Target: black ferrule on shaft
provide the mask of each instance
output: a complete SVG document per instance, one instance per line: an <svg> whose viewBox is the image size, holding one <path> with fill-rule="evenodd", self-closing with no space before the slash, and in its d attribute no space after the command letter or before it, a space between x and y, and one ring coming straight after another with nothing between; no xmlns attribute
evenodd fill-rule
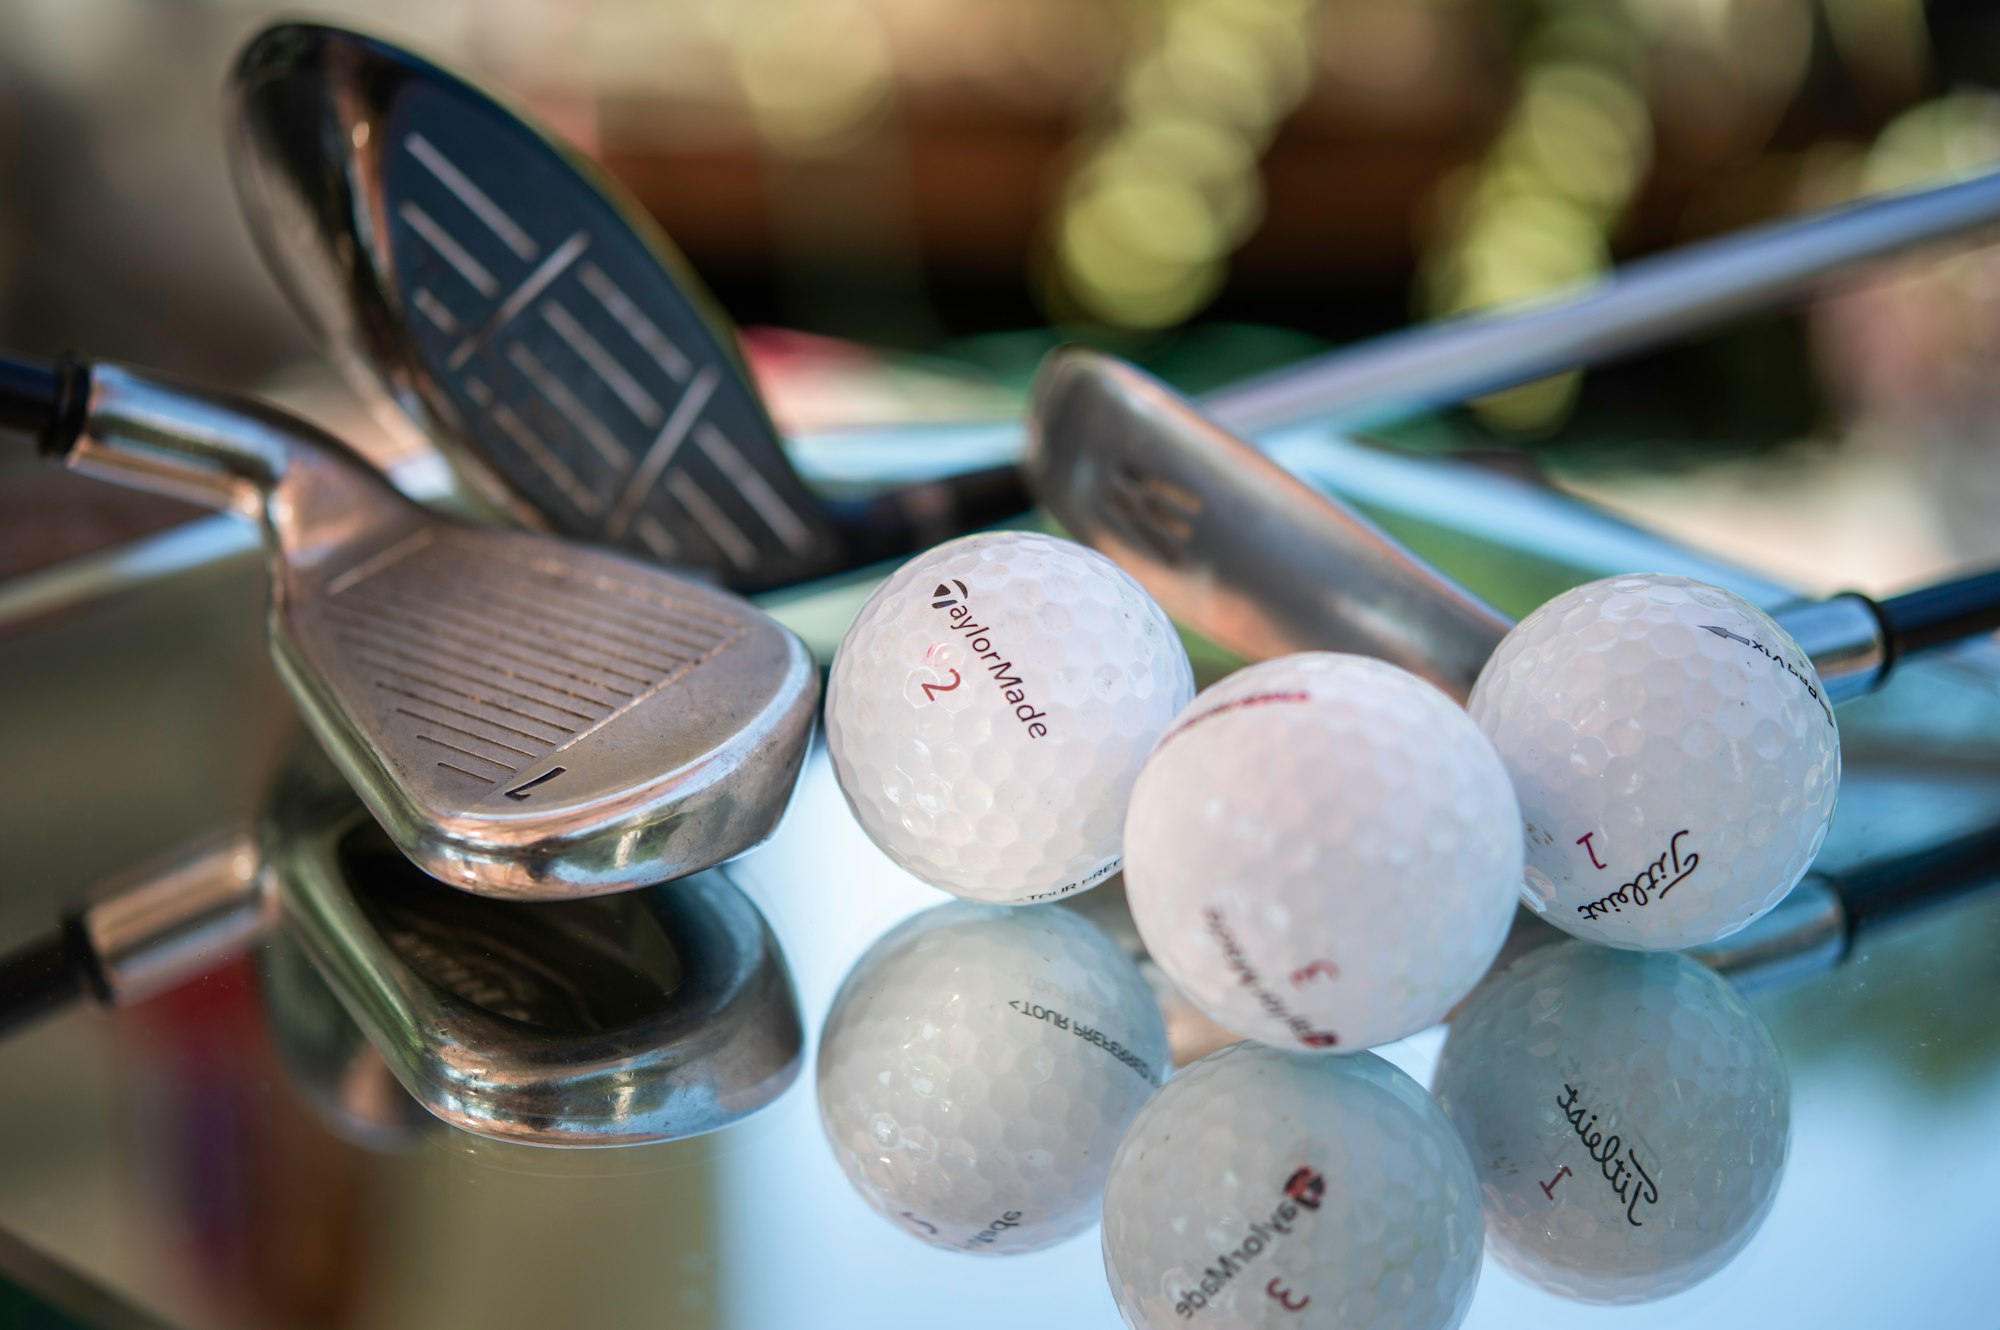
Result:
<svg viewBox="0 0 2000 1330"><path fill-rule="evenodd" d="M842 531L849 563L856 566L906 555L961 534L1003 521L1027 510L1033 504L1019 470L1011 465L973 471L917 484L859 503L830 505L829 514Z"/></svg>
<svg viewBox="0 0 2000 1330"><path fill-rule="evenodd" d="M1883 625L1885 641L1892 659L1955 643L1981 634L2000 631L2000 568L1892 597L1874 604Z"/></svg>
<svg viewBox="0 0 2000 1330"><path fill-rule="evenodd" d="M88 995L102 998L103 990L88 953L75 929L64 927L8 956L0 957L0 1035L51 1014Z"/></svg>
<svg viewBox="0 0 2000 1330"><path fill-rule="evenodd" d="M33 360L0 357L0 428L9 428L35 437L41 452L55 457L66 453L83 431L87 411L89 379L88 364L79 357L66 356L51 364Z"/></svg>
<svg viewBox="0 0 2000 1330"><path fill-rule="evenodd" d="M1952 841L1876 864L1864 865L1843 877L1837 885L1847 913L1850 942L1863 938L1879 924L1894 921L2000 882L2000 825L1991 825Z"/></svg>

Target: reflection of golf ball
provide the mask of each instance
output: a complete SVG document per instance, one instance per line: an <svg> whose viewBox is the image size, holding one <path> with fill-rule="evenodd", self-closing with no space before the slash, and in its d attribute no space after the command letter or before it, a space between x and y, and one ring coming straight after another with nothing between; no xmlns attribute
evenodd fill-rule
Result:
<svg viewBox="0 0 2000 1330"><path fill-rule="evenodd" d="M819 1051L818 1090L823 1126L844 1171L864 1197L892 1223L935 1245L984 1254L1036 1250L1073 1235L1094 1222L1106 1172L1123 1130L1171 1067L1164 1026L1147 984L1132 961L1100 928L1064 909L1017 910L953 902L917 915L871 946L845 981L827 1019Z"/></svg>
<svg viewBox="0 0 2000 1330"><path fill-rule="evenodd" d="M1610 578L1574 589L1542 606L1508 634L1486 665L1471 695L1468 710L1496 745L1514 781L1527 825L1527 902L1567 932L1618 947L1661 950L1702 944L1733 933L1771 908L1804 874L1826 834L1839 783L1839 752L1834 716L1808 657L1773 619L1732 593L1678 576L1651 575Z"/></svg>
<svg viewBox="0 0 2000 1330"><path fill-rule="evenodd" d="M1072 543L1032 533L1002 532L955 539L909 562L883 583L863 607L835 656L827 697L827 741L840 786L865 831L895 861L928 882L970 899L994 902L1048 901L1095 885L1119 869L1121 825L1132 782L1151 743L1193 694L1188 657L1169 619L1136 582L1101 555Z"/></svg>
<svg viewBox="0 0 2000 1330"><path fill-rule="evenodd" d="M1347 1052L1399 1038L1436 1022L1479 980L1504 940L1519 892L1522 861L1520 812L1500 761L1465 713L1433 687L1388 664L1353 656L1309 652L1250 666L1206 691L1175 721L1143 768L1128 814L1126 888L1134 919L1153 957L1186 995L1224 1025L1273 1045Z"/></svg>
<svg viewBox="0 0 2000 1330"><path fill-rule="evenodd" d="M1179 1073L1138 1116L1112 1164L1104 1205L1104 1252L1112 1290L1128 1326L1157 1329L1186 1324L1236 1328L1331 1325L1426 1330L1457 1326L1470 1304L1480 1267L1481 1224L1476 1185L1462 1145L1437 1106L1409 1076L1372 1054L1328 1060L1241 1043L1212 1054Z"/></svg>
<svg viewBox="0 0 2000 1330"><path fill-rule="evenodd" d="M1789 1084L1780 1054L1763 1024L1725 980L1684 956L1624 953L1573 941L1524 957L1475 994L1452 1024L1432 1088L1469 1149L1482 1186L1491 1251L1509 1268L1552 1292L1586 1301L1639 1303L1677 1293L1716 1272L1747 1244L1772 1205L1788 1149Z"/></svg>

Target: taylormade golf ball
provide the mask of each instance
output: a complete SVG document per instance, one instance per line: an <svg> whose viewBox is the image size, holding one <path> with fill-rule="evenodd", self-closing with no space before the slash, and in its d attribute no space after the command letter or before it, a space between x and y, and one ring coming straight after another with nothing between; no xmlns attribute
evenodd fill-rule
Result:
<svg viewBox="0 0 2000 1330"><path fill-rule="evenodd" d="M842 985L825 1025L819 1052L818 1093L824 1129L844 1172L864 1198L895 1225L933 1245L993 1255L1034 1250L1068 1238L1093 1223L1112 1154L1130 1121L1172 1066L1162 1017L1137 967L1103 930L1067 910L1052 907L1018 910L953 902L917 915L871 946Z"/></svg>
<svg viewBox="0 0 2000 1330"><path fill-rule="evenodd" d="M1552 923L1581 937L1619 947L1662 950L1703 944L1737 931L1775 905L1806 871L1825 837L1837 794L1841 762L1834 715L1809 658L1772 618L1728 591L1677 576L1643 575L1599 580L1556 597L1514 627L1491 657L1473 689L1467 709L1495 744L1514 782L1527 826L1526 901Z"/></svg>
<svg viewBox="0 0 2000 1330"><path fill-rule="evenodd" d="M1052 900L1094 886L1118 870L1124 807L1145 752L1194 693L1189 662L1169 618L1135 581L1102 556L1077 544L1033 533L1001 532L955 539L909 562L883 583L863 607L836 654L827 693L827 741L839 785L864 830L897 863L932 884L969 899L1010 903Z"/></svg>
<svg viewBox="0 0 2000 1330"><path fill-rule="evenodd" d="M1471 1154L1482 1187L1490 1250L1503 1264L1543 1288L1581 1301L1631 1303L1666 1297L1707 1278L1741 1251L1767 1215L1779 1185L1789 1141L1789 1083L1780 1054L1764 1025L1724 979L1682 955L1625 953L1572 941L1525 956L1475 994L1452 1024L1432 1087Z"/></svg>
<svg viewBox="0 0 2000 1330"><path fill-rule="evenodd" d="M1113 1161L1104 1203L1104 1253L1111 1289L1128 1326L1156 1330L1183 1325L1238 1328L1320 1326L1393 1330L1439 1330L1459 1324L1469 1307L1480 1269L1482 1219L1471 1165L1448 1120L1414 1080L1374 1054L1328 1060L1239 1043L1183 1069L1141 1112Z"/></svg>
<svg viewBox="0 0 2000 1330"><path fill-rule="evenodd" d="M1347 1053L1399 1038L1437 1022L1477 982L1499 952L1519 897L1523 850L1519 809L1499 758L1463 711L1431 685L1379 660L1310 652L1250 666L1203 692L1163 737L1138 778L1127 820L1126 891L1134 919L1154 959L1189 998L1224 1025L1275 1046Z"/></svg>

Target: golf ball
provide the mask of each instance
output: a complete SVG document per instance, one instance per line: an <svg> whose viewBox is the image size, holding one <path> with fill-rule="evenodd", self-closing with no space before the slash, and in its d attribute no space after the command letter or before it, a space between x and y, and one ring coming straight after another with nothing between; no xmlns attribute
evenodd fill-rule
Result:
<svg viewBox="0 0 2000 1330"><path fill-rule="evenodd" d="M1223 1025L1271 1045L1346 1053L1390 1041L1434 1024L1479 981L1503 943L1519 896L1523 853L1520 813L1500 759L1463 711L1431 685L1379 660L1310 652L1249 666L1202 693L1164 735L1139 776L1127 820L1126 890L1135 922L1153 958L1189 998Z"/></svg>
<svg viewBox="0 0 2000 1330"><path fill-rule="evenodd" d="M827 740L839 785L863 828L894 861L926 881L968 899L1004 903L1053 900L1096 885L1119 870L1122 820L1133 780L1149 747L1193 694L1191 666L1169 618L1134 580L1101 555L1070 542L1032 533L998 532L949 541L902 566L866 602L834 657L827 697Z"/></svg>
<svg viewBox="0 0 2000 1330"><path fill-rule="evenodd" d="M1490 1249L1504 1265L1551 1292L1587 1302L1635 1303L1675 1294L1716 1272L1745 1246L1770 1210L1788 1152L1789 1083L1780 1054L1765 1026L1724 979L1685 956L1614 951L1570 941L1520 959L1476 993L1452 1024L1432 1087L1471 1154L1482 1187Z"/></svg>
<svg viewBox="0 0 2000 1330"><path fill-rule="evenodd" d="M1475 685L1467 709L1495 744L1515 784L1527 827L1526 901L1550 922L1578 936L1621 948L1668 949L1700 945L1735 932L1776 905L1807 869L1824 839L1836 798L1841 764L1835 718L1812 664L1789 635L1766 614L1728 591L1673 575L1640 575L1599 580L1558 596L1517 625L1494 652Z"/></svg>
<svg viewBox="0 0 2000 1330"><path fill-rule="evenodd" d="M1100 928L1067 910L1051 907L1020 910L955 902L919 914L877 941L845 979L827 1019L819 1050L818 1097L825 1133L847 1177L869 1204L895 1225L936 1246L992 1254L1032 1251L1066 1239L1093 1223L1112 1155L1126 1127L1172 1066L1162 1017L1137 966Z"/></svg>
<svg viewBox="0 0 2000 1330"><path fill-rule="evenodd" d="M1458 1325L1470 1304L1480 1269L1482 1230L1477 1188L1464 1148L1439 1108L1409 1076L1373 1054L1330 1060L1241 1043L1212 1054L1182 1071L1144 1108L1116 1154L1105 1193L1103 1243L1111 1289L1128 1326L1298 1327L1302 1325L1434 1330Z"/></svg>

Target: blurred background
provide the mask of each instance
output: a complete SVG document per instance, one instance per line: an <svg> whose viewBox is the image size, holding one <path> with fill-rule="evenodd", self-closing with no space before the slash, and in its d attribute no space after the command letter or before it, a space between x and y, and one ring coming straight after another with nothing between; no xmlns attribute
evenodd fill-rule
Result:
<svg viewBox="0 0 2000 1330"><path fill-rule="evenodd" d="M1333 345L1589 280L1617 262L1843 199L1976 170L2000 158L2000 8L1977 0L327 0L312 13L418 46L518 101L604 165L663 226L738 325L774 412L787 430L1016 417L1037 358L1060 340L1093 341L1198 391ZM863 1213L820 1146L809 1078L748 1125L709 1139L579 1160L434 1136L395 1155L340 1140L289 1089L247 966L114 1018L79 1012L0 1048L0 1327L12 1284L46 1288L41 1252L149 1310L94 1313L88 1323L265 1326L589 1325L881 1326L1114 1324L1091 1239L1006 1268L923 1250ZM1394 446L1498 459L1806 591L1887 590L1999 557L2000 249L1957 246L1876 266L1806 309L1746 322L1639 360L1536 384L1390 430ZM73 348L278 398L369 447L407 448L350 396L260 265L239 217L225 164L221 95L236 49L283 8L257 0L0 0L0 348L45 356ZM1809 988L1759 1001L1791 1063L1800 1105L1792 1177L1765 1240L1711 1285L1620 1324L1879 1324L1893 1317L1976 1323L2000 1091L2000 912L1987 900ZM0 838L32 891L0 898L0 946L45 925L54 902L221 807L250 808L287 715L258 641L261 576L240 549L228 578L152 591L87 622L0 616L2 731ZM790 952L810 1026L861 948L935 893L883 873L818 764L778 842L746 863L746 884ZM1888 771L1836 826L1835 846L1857 858L1993 814L2000 693L1915 689L1841 725ZM192 511L19 461L0 462L0 597L74 554L184 521ZM1472 1325L1595 1325L1602 1317L1488 1273ZM171 760L200 746L262 756L238 770ZM1392 1055L1422 1075L1436 1039ZM102 807L132 812L108 835Z"/></svg>
<svg viewBox="0 0 2000 1330"><path fill-rule="evenodd" d="M659 221L740 325L787 427L1009 414L1039 353L1065 337L1101 342L1196 390L1323 346L1584 281L1614 262L1808 207L1969 169L2000 155L2000 12L1975 0L854 0L435 0L421 5L359 0L323 12L416 44L518 99L603 163ZM225 170L218 101L234 50L280 7L246 0L3 0L0 56L0 345L47 354L73 347L282 396L339 416L338 389L247 244ZM1981 434L2000 292L1990 252L1914 257L1801 319L1775 317L1628 365L1538 384L1401 431L1416 446L1523 449L1575 481L1648 511L1688 506L1633 479L1748 458L1744 487L1768 488L1769 468L1818 497L1810 514L1864 517L1840 553L1798 559L1784 531L1743 553L1813 581L1925 571L1965 552L1996 492ZM1727 498L1676 518L1729 543L1745 539ZM49 551L81 537L72 513L46 530Z"/></svg>

